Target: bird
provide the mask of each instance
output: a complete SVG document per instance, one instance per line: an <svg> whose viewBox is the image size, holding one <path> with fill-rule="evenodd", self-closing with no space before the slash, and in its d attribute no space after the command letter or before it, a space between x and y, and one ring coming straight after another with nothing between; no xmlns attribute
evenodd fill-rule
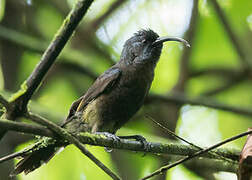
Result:
<svg viewBox="0 0 252 180"><path fill-rule="evenodd" d="M161 37L151 29L141 29L126 41L121 52L120 60L97 78L84 95L72 103L67 117L61 126L71 133L88 132L94 133L103 132L108 133L113 135L140 109L143 104L145 99L149 92L154 76L154 72L156 65L159 60L163 46L163 43L169 41L176 41L184 43L189 47L189 43L184 39L175 37ZM23 172L27 174L38 168L44 163L48 162L60 148L68 145L68 143L50 138L44 138L31 147L31 150L23 155L10 175L15 176Z"/></svg>

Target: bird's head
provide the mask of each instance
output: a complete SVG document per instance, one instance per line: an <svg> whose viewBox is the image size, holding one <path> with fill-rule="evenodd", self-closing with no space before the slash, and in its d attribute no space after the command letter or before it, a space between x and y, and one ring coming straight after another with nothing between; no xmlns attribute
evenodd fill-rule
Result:
<svg viewBox="0 0 252 180"><path fill-rule="evenodd" d="M149 29L150 30L141 30L136 33L129 39L125 42L120 59L124 62L128 64L136 64L143 63L141 64L150 63L156 64L156 63L159 59L162 50L163 44L164 42L169 41L177 41L182 42L189 46L189 43L183 39L179 38L171 37L159 37L159 35L153 31Z"/></svg>

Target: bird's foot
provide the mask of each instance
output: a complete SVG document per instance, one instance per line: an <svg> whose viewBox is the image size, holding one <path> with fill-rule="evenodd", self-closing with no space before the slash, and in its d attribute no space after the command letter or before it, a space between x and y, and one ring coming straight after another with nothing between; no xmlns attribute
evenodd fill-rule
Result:
<svg viewBox="0 0 252 180"><path fill-rule="evenodd" d="M147 152L150 150L150 144L151 143L147 142L146 138L142 137L144 136L138 135L132 135L128 136L117 136L121 139L135 139L137 141L141 142L145 152ZM145 155L147 153L143 154Z"/></svg>
<svg viewBox="0 0 252 180"><path fill-rule="evenodd" d="M120 142L120 138L114 134L106 132L96 132L95 134L107 136L105 137L113 139L113 143L116 144L118 144ZM106 152L111 152L114 150L112 148L106 147L104 148Z"/></svg>

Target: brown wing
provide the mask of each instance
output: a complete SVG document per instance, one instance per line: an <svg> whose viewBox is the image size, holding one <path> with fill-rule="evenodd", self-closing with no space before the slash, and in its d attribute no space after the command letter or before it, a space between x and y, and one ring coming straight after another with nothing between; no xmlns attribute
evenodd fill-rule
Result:
<svg viewBox="0 0 252 180"><path fill-rule="evenodd" d="M82 111L89 102L96 98L100 95L105 92L109 92L109 91L118 80L120 76L121 72L122 71L118 68L113 67L104 72L103 74L99 76L93 84L84 95L74 102L71 107L70 110L69 114L67 119L68 119L77 111Z"/></svg>

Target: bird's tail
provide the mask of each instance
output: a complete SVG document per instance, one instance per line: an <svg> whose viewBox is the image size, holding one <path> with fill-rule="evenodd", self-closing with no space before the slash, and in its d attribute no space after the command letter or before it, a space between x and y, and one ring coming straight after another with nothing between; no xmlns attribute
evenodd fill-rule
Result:
<svg viewBox="0 0 252 180"><path fill-rule="evenodd" d="M30 147L28 152L21 156L22 159L19 161L15 167L15 169L11 172L10 176L15 176L23 172L26 174L27 174L33 171L38 168L43 164L48 162L56 153L60 148L61 147L65 145L61 142L61 143L51 138L43 138L43 139L39 141L34 145L31 148Z"/></svg>

